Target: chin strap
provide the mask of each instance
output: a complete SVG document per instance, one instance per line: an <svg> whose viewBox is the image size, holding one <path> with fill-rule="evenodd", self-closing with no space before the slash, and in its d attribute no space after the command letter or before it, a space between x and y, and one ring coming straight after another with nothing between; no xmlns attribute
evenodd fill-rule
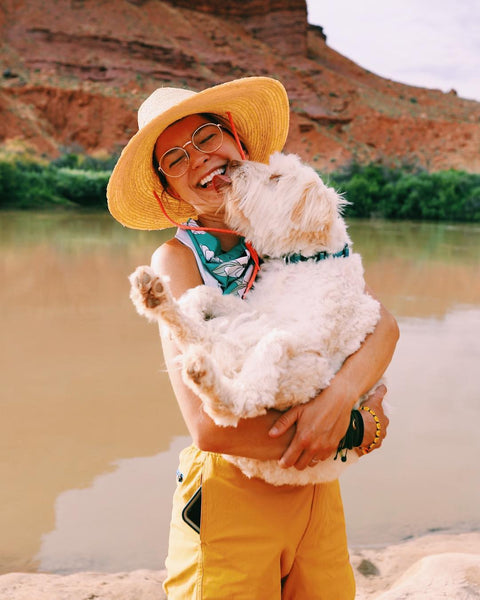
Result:
<svg viewBox="0 0 480 600"><path fill-rule="evenodd" d="M242 160L246 160L246 157L237 132L234 123L233 118L230 112L226 112L233 135L238 147Z"/></svg>
<svg viewBox="0 0 480 600"><path fill-rule="evenodd" d="M162 202L156 191L153 189L153 194L157 201L165 218L171 223L180 229L198 231L198 230L210 232L238 235L235 231L227 229L215 228L196 226L196 227L176 222L168 215ZM244 298L253 285L260 268L260 262L258 254L250 242L245 239L245 246L249 252L254 263L254 267L249 281L243 294L242 299Z"/></svg>

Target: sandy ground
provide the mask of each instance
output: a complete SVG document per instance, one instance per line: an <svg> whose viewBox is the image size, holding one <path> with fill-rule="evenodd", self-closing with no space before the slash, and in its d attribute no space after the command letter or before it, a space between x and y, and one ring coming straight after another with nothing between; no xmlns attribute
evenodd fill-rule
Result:
<svg viewBox="0 0 480 600"><path fill-rule="evenodd" d="M357 588L356 600L468 600L480 598L480 532L455 535L435 534L411 540L401 544L380 549L364 549L351 552L351 557L356 574Z"/></svg>
<svg viewBox="0 0 480 600"><path fill-rule="evenodd" d="M352 563L356 572L357 592L356 600L463 600L480 599L480 532L455 535L434 534L381 549L351 549ZM130 573L77 573L69 575L10 573L0 577L0 600L162 600L166 598L161 586L165 573L161 571L138 570Z"/></svg>

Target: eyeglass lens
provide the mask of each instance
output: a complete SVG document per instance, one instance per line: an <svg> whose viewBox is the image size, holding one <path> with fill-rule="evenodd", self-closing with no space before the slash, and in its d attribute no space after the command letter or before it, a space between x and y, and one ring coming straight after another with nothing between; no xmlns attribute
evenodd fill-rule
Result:
<svg viewBox="0 0 480 600"><path fill-rule="evenodd" d="M191 138L191 142L196 149L205 153L210 153L215 151L221 146L223 139L223 132L218 124L208 123L201 126L194 131ZM164 174L173 177L178 177L184 174L188 168L189 160L189 155L187 151L184 147L174 147L164 153L160 161L160 167Z"/></svg>

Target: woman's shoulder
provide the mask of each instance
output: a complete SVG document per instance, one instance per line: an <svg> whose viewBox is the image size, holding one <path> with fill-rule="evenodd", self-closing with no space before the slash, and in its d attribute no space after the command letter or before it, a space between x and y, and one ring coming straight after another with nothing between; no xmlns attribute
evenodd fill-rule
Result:
<svg viewBox="0 0 480 600"><path fill-rule="evenodd" d="M170 285L173 295L177 297L187 289L202 284L203 281L198 270L195 257L192 251L178 240L174 238L162 244L152 255L151 264L152 269L159 275L170 278Z"/></svg>
<svg viewBox="0 0 480 600"><path fill-rule="evenodd" d="M173 238L163 244L154 251L151 261L151 266L154 271L161 275L166 275L170 276L171 272L175 272L179 269L186 268L196 264L195 258L191 250L177 239Z"/></svg>

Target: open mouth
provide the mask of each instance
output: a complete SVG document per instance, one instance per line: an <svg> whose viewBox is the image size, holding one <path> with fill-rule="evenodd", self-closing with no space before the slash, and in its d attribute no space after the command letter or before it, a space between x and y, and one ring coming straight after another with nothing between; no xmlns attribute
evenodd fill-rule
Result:
<svg viewBox="0 0 480 600"><path fill-rule="evenodd" d="M218 174L220 175L216 175L213 179L213 185L216 191L219 192L221 191L228 186L230 186L232 182L231 178L226 174Z"/></svg>
<svg viewBox="0 0 480 600"><path fill-rule="evenodd" d="M227 167L225 164L224 166L217 169L216 169L200 180L199 185L201 187L204 189L211 183L216 176L222 176L225 174Z"/></svg>

